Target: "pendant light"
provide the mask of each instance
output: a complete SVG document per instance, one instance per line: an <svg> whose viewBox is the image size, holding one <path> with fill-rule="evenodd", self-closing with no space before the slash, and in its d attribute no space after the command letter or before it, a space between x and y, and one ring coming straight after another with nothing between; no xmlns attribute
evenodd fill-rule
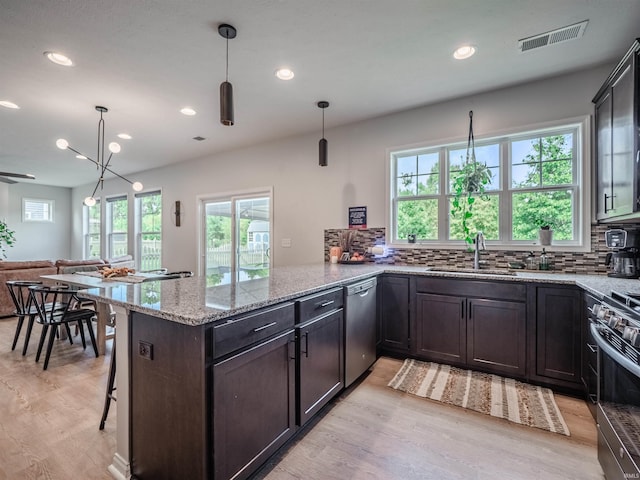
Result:
<svg viewBox="0 0 640 480"><path fill-rule="evenodd" d="M324 110L329 107L329 102L325 101L319 101L317 104L318 107L322 109L322 137L319 143L319 165L323 167L328 165L328 143L324 136Z"/></svg>
<svg viewBox="0 0 640 480"><path fill-rule="evenodd" d="M116 172L109 167L113 156L121 151L120 145L116 142L112 142L108 144L109 154L108 158L105 158L105 131L103 114L108 112L107 108L103 106L95 106L95 110L100 113L100 119L98 123L97 148L97 154L96 159L93 159L70 146L68 140L60 138L56 142L56 146L63 150L67 149L77 154L75 157L88 160L94 164L99 172L99 176L92 194L84 199L84 204L88 206L94 206L96 203L95 195L98 189L103 187L105 173L108 172L131 184L134 191L138 192L143 189L143 184L137 181L132 181Z"/></svg>
<svg viewBox="0 0 640 480"><path fill-rule="evenodd" d="M228 48L229 39L235 38L237 33L236 29L232 26L227 24L223 24L218 27L218 31L221 36L226 39L226 74L225 81L220 86L220 122L226 126L230 126L234 125L233 89L232 85L228 80L228 61L229 57Z"/></svg>

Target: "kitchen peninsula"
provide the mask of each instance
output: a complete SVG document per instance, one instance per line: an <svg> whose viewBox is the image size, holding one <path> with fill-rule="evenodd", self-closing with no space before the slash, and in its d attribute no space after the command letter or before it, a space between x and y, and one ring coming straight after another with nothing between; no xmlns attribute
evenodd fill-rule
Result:
<svg viewBox="0 0 640 480"><path fill-rule="evenodd" d="M405 326L409 337L416 337L415 298L423 288L440 288L453 280L460 293L473 298L471 287L481 292L495 285L522 293L522 297L509 300L523 305L525 315L513 334L527 339L520 348L527 351L522 377L580 392L579 371L563 372L556 378L538 371L541 341L536 341L536 310L544 307L537 292L561 291L569 301L563 304L562 314L572 305L575 311L558 332L564 335L565 327L580 335L581 310L580 289L599 297L612 289L640 291L640 282L606 277L552 273L522 272L512 275L429 271L425 266L411 267L368 264L347 266L321 264L274 268L267 278L207 288L204 276L134 285L119 284L103 289L88 289L87 296L125 308L129 313L129 321L118 323L117 342L128 347L118 349L118 449L111 470L116 478L126 478L128 470L138 478L232 478L246 478L299 430L305 421L300 412L300 381L305 376L300 367L300 358L314 355L313 338L295 329L308 309L327 309L326 317L342 310L342 287L366 278L380 277L379 317L380 348L385 352L384 339L385 322L397 322L397 317L385 318L385 294L394 290L385 288L385 279L406 281L408 310L405 316L410 322ZM320 389L317 402L322 405L331 399ZM406 352L415 356L415 341ZM509 362L503 362L498 368L510 368ZM330 387L336 380L332 377L328 379ZM336 337L327 330L329 340ZM390 353L402 354L401 348ZM424 283L442 280L441 284Z"/></svg>

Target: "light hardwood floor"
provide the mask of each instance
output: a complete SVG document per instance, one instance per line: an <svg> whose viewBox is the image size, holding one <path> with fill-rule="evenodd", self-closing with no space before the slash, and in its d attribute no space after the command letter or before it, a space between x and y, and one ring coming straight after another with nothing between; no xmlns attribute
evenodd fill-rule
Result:
<svg viewBox="0 0 640 480"><path fill-rule="evenodd" d="M604 479L596 457L595 425L583 401L558 395L557 400L573 436L569 438L422 399L390 389L386 385L402 363L396 359L381 358L363 381L340 396L330 409L298 440L263 469L256 477L270 480L302 479L307 480L356 479L403 480L459 478L464 479ZM111 412L104 431L98 431L109 364L111 342L107 343L107 355L96 359L89 347L84 353L80 345L56 342L47 372L34 362L39 330L34 329L27 357L10 350L16 319L0 319L0 480L29 479L110 479L107 469L115 449L115 407Z"/></svg>

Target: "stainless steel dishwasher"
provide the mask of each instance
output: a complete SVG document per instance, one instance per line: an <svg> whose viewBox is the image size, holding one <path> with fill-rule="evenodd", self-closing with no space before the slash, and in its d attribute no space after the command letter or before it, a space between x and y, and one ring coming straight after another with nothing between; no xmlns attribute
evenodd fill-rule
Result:
<svg viewBox="0 0 640 480"><path fill-rule="evenodd" d="M376 283L376 277L352 284L344 287L345 305L345 387L347 387L362 375L376 360Z"/></svg>

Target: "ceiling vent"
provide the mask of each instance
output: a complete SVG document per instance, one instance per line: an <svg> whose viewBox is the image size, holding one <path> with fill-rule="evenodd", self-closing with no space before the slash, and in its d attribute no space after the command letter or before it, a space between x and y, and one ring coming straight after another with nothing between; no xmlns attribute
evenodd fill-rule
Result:
<svg viewBox="0 0 640 480"><path fill-rule="evenodd" d="M523 52L572 40L582 37L588 23L588 19L584 21L576 24L567 26L541 34L518 40L518 49Z"/></svg>

